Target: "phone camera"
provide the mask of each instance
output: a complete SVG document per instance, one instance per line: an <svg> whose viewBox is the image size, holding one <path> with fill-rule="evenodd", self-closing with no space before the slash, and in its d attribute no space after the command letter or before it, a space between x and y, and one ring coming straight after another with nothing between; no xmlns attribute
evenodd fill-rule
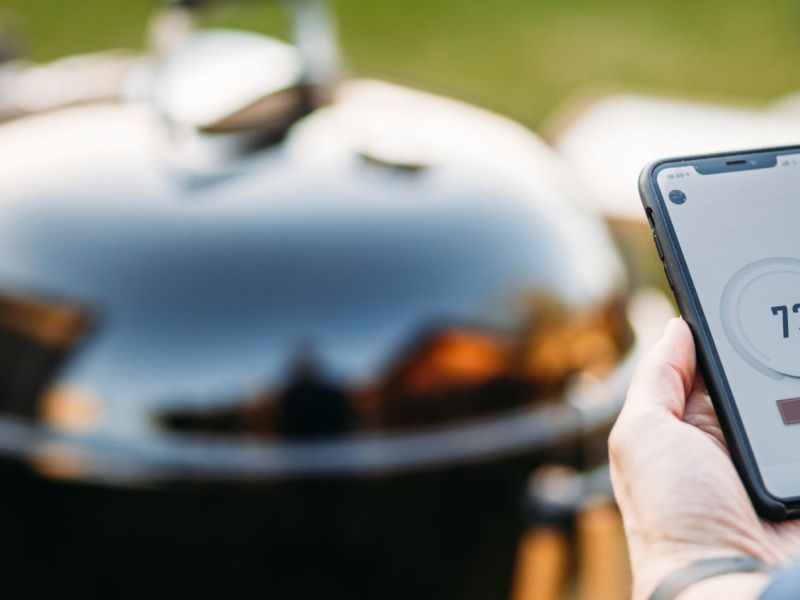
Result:
<svg viewBox="0 0 800 600"><path fill-rule="evenodd" d="M675 204L680 205L685 203L687 198L685 193L680 190L672 190L669 194L669 199Z"/></svg>

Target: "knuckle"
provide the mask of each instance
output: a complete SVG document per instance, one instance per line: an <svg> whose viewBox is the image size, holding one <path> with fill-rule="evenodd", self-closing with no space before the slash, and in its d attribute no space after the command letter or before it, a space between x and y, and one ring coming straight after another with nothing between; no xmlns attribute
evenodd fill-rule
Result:
<svg viewBox="0 0 800 600"><path fill-rule="evenodd" d="M613 427L609 435L608 442L608 450L610 463L618 464L622 454L624 454L626 443L627 433L625 424L620 418Z"/></svg>
<svg viewBox="0 0 800 600"><path fill-rule="evenodd" d="M650 420L647 416L636 411L623 411L612 428L608 438L608 450L610 463L618 466L624 463L625 459L633 452L637 451L637 446L639 446L642 433L646 431L650 424Z"/></svg>

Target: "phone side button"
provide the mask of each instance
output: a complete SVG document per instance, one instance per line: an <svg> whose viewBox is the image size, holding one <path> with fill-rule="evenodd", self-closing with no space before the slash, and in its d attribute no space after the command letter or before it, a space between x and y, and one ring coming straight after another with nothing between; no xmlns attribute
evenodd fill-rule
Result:
<svg viewBox="0 0 800 600"><path fill-rule="evenodd" d="M648 207L645 210L647 219L650 227L651 231L654 231L655 227L655 223L654 212L652 208Z"/></svg>
<svg viewBox="0 0 800 600"><path fill-rule="evenodd" d="M656 233L654 232L653 234L653 238L659 257L663 262L664 259L664 255L660 242Z"/></svg>
<svg viewBox="0 0 800 600"><path fill-rule="evenodd" d="M668 282L670 289L674 291L675 287L671 276L667 267L665 263L664 266L664 272Z"/></svg>

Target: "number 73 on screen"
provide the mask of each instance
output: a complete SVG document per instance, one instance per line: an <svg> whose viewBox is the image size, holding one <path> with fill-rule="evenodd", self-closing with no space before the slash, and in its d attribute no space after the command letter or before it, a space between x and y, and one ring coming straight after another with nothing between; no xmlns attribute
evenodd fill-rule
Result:
<svg viewBox="0 0 800 600"><path fill-rule="evenodd" d="M781 317L782 321L782 330L783 338L789 338L789 307L785 305L771 307L772 315ZM792 305L791 311L796 314L800 312L800 303Z"/></svg>

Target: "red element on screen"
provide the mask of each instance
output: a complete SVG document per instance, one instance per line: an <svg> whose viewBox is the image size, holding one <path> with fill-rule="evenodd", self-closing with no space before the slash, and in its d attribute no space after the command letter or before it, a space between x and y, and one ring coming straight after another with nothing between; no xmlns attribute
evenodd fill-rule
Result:
<svg viewBox="0 0 800 600"><path fill-rule="evenodd" d="M778 400L778 406L785 424L796 424L800 423L800 398L791 398L791 399Z"/></svg>

